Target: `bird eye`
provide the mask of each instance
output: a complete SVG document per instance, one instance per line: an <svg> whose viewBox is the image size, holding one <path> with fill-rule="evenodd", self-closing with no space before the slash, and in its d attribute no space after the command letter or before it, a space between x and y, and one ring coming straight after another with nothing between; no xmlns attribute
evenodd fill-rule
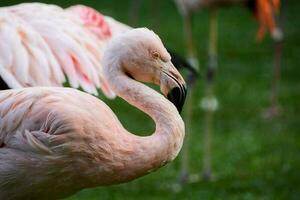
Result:
<svg viewBox="0 0 300 200"><path fill-rule="evenodd" d="M155 51L153 51L152 54L153 58L157 59L158 58L160 57L159 53Z"/></svg>

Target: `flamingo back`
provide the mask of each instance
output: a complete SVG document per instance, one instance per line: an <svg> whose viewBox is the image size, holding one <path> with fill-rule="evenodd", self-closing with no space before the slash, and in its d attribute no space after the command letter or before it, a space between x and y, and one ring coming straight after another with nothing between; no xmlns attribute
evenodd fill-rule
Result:
<svg viewBox="0 0 300 200"><path fill-rule="evenodd" d="M106 82L102 75L102 61L104 41L98 38L87 26L81 18L57 6L38 3L26 3L9 7L1 8L0 13L1 21L6 22L0 24L1 28L1 37L7 41L5 44L0 45L0 51L4 52L0 58L0 74L11 88L34 86L62 86L67 79L71 87L76 88L81 88L85 91L97 95L97 89L101 88L104 94L108 97L114 98L115 95ZM21 52L15 54L14 48Z"/></svg>
<svg viewBox="0 0 300 200"><path fill-rule="evenodd" d="M112 35L110 27L107 23L104 16L100 13L94 9L90 7L82 5L75 5L65 9L68 11L72 14L74 14L78 16L83 22L86 27L90 30L98 37L103 40L104 39L110 39Z"/></svg>

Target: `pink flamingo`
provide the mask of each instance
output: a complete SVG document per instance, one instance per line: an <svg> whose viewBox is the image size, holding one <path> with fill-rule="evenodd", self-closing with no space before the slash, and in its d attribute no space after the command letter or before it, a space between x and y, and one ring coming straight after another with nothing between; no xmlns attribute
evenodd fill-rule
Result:
<svg viewBox="0 0 300 200"><path fill-rule="evenodd" d="M114 38L106 47L103 59L103 76L114 92L129 103L146 113L155 121L156 131L150 136L142 137L132 134L125 129L108 106L94 96L69 88L42 87L5 90L0 92L0 199L56 199L66 197L84 188L127 182L149 173L165 165L176 157L182 145L184 137L184 124L177 110L181 110L186 94L185 82L171 62L171 58L158 36L147 29L141 28L129 31ZM169 101L159 93L138 81L153 83L159 85L163 94L175 104L177 108Z"/></svg>
<svg viewBox="0 0 300 200"><path fill-rule="evenodd" d="M1 24L0 37L5 43L0 43L0 60L1 64L0 69L0 76L9 88L17 88L35 86L62 86L67 79L71 87L76 88L81 88L85 91L93 94L97 94L97 88L101 88L105 95L109 97L114 97L113 93L103 78L101 69L102 63L103 49L110 36L110 32L106 31L102 31L86 24L81 18L56 6L36 3L30 3L1 8L0 13Z"/></svg>

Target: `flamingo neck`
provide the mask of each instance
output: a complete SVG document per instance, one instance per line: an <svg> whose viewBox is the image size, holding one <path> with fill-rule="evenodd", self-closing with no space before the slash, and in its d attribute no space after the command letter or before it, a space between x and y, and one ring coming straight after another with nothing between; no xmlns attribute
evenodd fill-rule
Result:
<svg viewBox="0 0 300 200"><path fill-rule="evenodd" d="M108 79L110 85L116 94L125 100L130 104L141 110L150 116L154 121L156 125L156 130L152 135L144 137L137 136L128 132L127 130L123 129L123 132L120 136L122 141L120 147L124 146L127 151L116 151L116 157L121 159L120 161L123 165L122 169L118 169L118 178L117 182L123 182L131 180L153 171L174 159L178 154L183 142L184 136L184 124L177 110L173 104L156 91L145 85L130 78L119 68L115 68L111 66L109 71L105 74Z"/></svg>

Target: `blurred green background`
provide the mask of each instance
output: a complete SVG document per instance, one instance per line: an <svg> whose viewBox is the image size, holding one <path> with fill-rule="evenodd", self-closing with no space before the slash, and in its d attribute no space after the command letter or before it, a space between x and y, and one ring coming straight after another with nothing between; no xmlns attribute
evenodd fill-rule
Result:
<svg viewBox="0 0 300 200"><path fill-rule="evenodd" d="M153 173L132 182L115 186L86 189L69 198L69 200L101 200L168 199L292 199L300 199L300 58L300 28L299 18L300 2L296 0L284 1L285 7L284 13L285 35L282 66L282 77L280 85L281 116L272 120L267 120L262 117L263 110L269 105L272 71L273 43L269 36L259 43L255 41L257 25L252 15L243 7L228 7L219 11L219 67L215 90L221 105L215 115L213 140L212 145L212 164L214 179L210 182L201 181L186 185L181 188L173 187L179 174L180 164L180 156L172 163ZM129 16L130 0L70 1L49 0L41 2L56 4L65 7L75 4L84 4L95 8L101 12L129 25L146 26L158 33L166 45L181 54L185 54L182 29L182 21L172 0L157 1L151 0L145 0L141 6L139 18L132 21ZM189 152L191 173L200 175L202 170L203 112L198 104L203 96L204 78L197 80L196 91L194 96L192 129L190 133L190 139ZM150 118L120 99L113 101L105 100L119 117L126 128L139 135L148 135L154 130L154 125ZM208 25L208 11L197 12L193 22L195 42L203 76L207 61ZM0 6L7 6L22 2L13 0L0 0ZM161 9L156 8L158 1Z"/></svg>

